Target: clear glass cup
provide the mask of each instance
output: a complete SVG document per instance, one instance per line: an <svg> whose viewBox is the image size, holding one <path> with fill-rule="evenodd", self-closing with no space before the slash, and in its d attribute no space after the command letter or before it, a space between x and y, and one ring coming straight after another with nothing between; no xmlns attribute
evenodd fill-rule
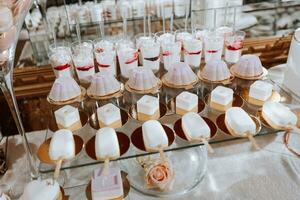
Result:
<svg viewBox="0 0 300 200"><path fill-rule="evenodd" d="M237 31L231 36L227 36L225 39L225 61L229 63L237 63L241 56L243 46L243 42L245 38L245 34L246 35L244 31Z"/></svg>
<svg viewBox="0 0 300 200"><path fill-rule="evenodd" d="M160 44L157 42L151 41L147 41L141 45L141 50L143 62L143 66L147 68L150 68L153 72L157 72L159 70L160 66Z"/></svg>
<svg viewBox="0 0 300 200"><path fill-rule="evenodd" d="M80 81L90 82L91 78L95 73L94 59L93 50L93 45L92 41L87 40L85 41L81 41L81 43L79 43L79 41L72 43L72 56L77 75Z"/></svg>
<svg viewBox="0 0 300 200"><path fill-rule="evenodd" d="M213 32L211 33L209 33L204 36L204 40L205 56L205 60L206 64L209 60L220 60L222 56L223 49L224 43L224 38Z"/></svg>
<svg viewBox="0 0 300 200"><path fill-rule="evenodd" d="M155 37L157 42L160 43L161 49L162 52L162 44L165 43L174 43L175 41L175 33L173 32L166 32L160 31L156 33L155 32ZM160 59L161 63L164 63L163 55L161 53Z"/></svg>
<svg viewBox="0 0 300 200"><path fill-rule="evenodd" d="M94 47L94 51L96 52L100 52L98 53L105 51L111 51L115 49L114 44L112 41L104 39L97 39L93 41Z"/></svg>
<svg viewBox="0 0 300 200"><path fill-rule="evenodd" d="M216 33L219 35L224 37L225 38L233 35L234 34L233 29L232 27L228 26L220 26L222 27L218 27L216 30Z"/></svg>
<svg viewBox="0 0 300 200"><path fill-rule="evenodd" d="M50 63L54 72L56 76L56 77L65 76L69 77L73 77L73 70L72 55L71 51L70 44L66 42L63 43L53 44L52 43L49 47L49 52L48 54Z"/></svg>
<svg viewBox="0 0 300 200"><path fill-rule="evenodd" d="M155 41L155 35L153 34L152 33L149 37L149 34L139 33L141 34L137 34L135 37L136 46L139 52L139 62L142 66L143 64L143 58L142 54L141 49L142 44L148 41L153 42Z"/></svg>
<svg viewBox="0 0 300 200"><path fill-rule="evenodd" d="M164 62L164 66L165 70L169 70L172 66L173 63L180 62L181 50L181 42L177 41L179 42L167 43L163 43L162 46L162 53Z"/></svg>
<svg viewBox="0 0 300 200"><path fill-rule="evenodd" d="M190 40L185 40L183 43L184 58L184 62L186 62L190 67L195 68L199 68L201 63L202 51L202 46L203 48L202 41L198 39L188 39Z"/></svg>
<svg viewBox="0 0 300 200"><path fill-rule="evenodd" d="M184 30L186 29L180 29L175 31L175 35L176 41L180 41L182 46L181 53L181 59L183 62L184 58L184 52L183 45L184 41L188 40L193 39L192 30L190 29Z"/></svg>
<svg viewBox="0 0 300 200"><path fill-rule="evenodd" d="M121 75L126 78L129 78L129 74L131 70L137 67L138 67L138 51L136 48L126 47L124 48L120 48L117 53L118 55L119 63L120 65Z"/></svg>

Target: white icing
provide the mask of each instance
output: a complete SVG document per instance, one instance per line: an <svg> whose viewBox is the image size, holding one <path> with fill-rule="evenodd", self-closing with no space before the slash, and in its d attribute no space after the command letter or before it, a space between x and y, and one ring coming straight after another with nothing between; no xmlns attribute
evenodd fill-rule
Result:
<svg viewBox="0 0 300 200"><path fill-rule="evenodd" d="M20 198L20 200L56 200L58 197L60 193L60 189L59 184L55 181L53 185L53 179L48 179L46 180L36 180L32 181L26 185L23 195Z"/></svg>
<svg viewBox="0 0 300 200"><path fill-rule="evenodd" d="M233 90L230 88L225 87L221 86L217 86L211 93L211 101L218 104L226 106L227 105L231 102L233 101Z"/></svg>
<svg viewBox="0 0 300 200"><path fill-rule="evenodd" d="M81 96L81 88L73 78L67 77L62 76L62 77L57 78L54 83L49 94L49 98L53 100L54 101L66 101L79 96L80 94Z"/></svg>
<svg viewBox="0 0 300 200"><path fill-rule="evenodd" d="M271 97L273 89L273 85L267 82L261 81L256 81L250 86L249 95L249 96L255 99L262 100L260 101L265 101Z"/></svg>
<svg viewBox="0 0 300 200"><path fill-rule="evenodd" d="M74 139L73 134L70 130L64 129L62 129L55 132L52 137L49 148L49 156L51 160L68 159L72 159L75 155L75 143Z"/></svg>
<svg viewBox="0 0 300 200"><path fill-rule="evenodd" d="M54 112L55 116L55 117L57 124L59 124L65 127L68 127L77 122L80 121L80 117L79 113L78 108L72 107L74 106L67 105L59 109Z"/></svg>
<svg viewBox="0 0 300 200"><path fill-rule="evenodd" d="M103 96L112 94L117 92L120 91L121 87L121 85L111 72L104 71L106 72L99 72L94 75L91 81L91 84L89 88L88 89L89 93L96 96Z"/></svg>
<svg viewBox="0 0 300 200"><path fill-rule="evenodd" d="M201 137L205 138L209 138L210 136L210 129L209 127L202 117L198 114L191 112L189 112L182 117L182 127L186 135L188 135L188 138L194 139L198 139Z"/></svg>
<svg viewBox="0 0 300 200"><path fill-rule="evenodd" d="M254 121L252 119L242 108L236 107L232 107L227 110L225 114L225 120L229 126L234 132L236 134L241 135L239 136L244 136L249 133L253 135L256 133L256 125Z"/></svg>
<svg viewBox="0 0 300 200"><path fill-rule="evenodd" d="M168 138L164 129L160 123L161 122L159 122L155 120L149 120L142 125L142 128L143 138L146 149L149 148L152 150L157 150L160 148L164 148L168 146Z"/></svg>
<svg viewBox="0 0 300 200"><path fill-rule="evenodd" d="M198 96L195 94L188 92L185 91L181 93L176 97L176 107L180 108L184 110L189 111L193 109L194 107L198 106Z"/></svg>
<svg viewBox="0 0 300 200"><path fill-rule="evenodd" d="M145 94L142 98L137 101L137 112L142 113L148 115L152 115L159 110L159 102L158 98L152 96L146 95Z"/></svg>
<svg viewBox="0 0 300 200"><path fill-rule="evenodd" d="M103 106L98 108L97 111L98 120L99 120L104 123L104 124L108 126L113 123L117 121L121 120L121 118L120 109L118 107L111 103L109 103Z"/></svg>
<svg viewBox="0 0 300 200"><path fill-rule="evenodd" d="M270 121L276 125L281 127L285 127L289 125L291 125L293 126L297 124L297 116L287 107L280 103L276 102L266 101L263 106L262 111L265 117L267 117Z"/></svg>
<svg viewBox="0 0 300 200"><path fill-rule="evenodd" d="M117 135L114 129L113 128L105 127L100 129L99 129L96 134L95 145L95 151L97 159L108 159L115 158L120 156L119 142L118 141Z"/></svg>

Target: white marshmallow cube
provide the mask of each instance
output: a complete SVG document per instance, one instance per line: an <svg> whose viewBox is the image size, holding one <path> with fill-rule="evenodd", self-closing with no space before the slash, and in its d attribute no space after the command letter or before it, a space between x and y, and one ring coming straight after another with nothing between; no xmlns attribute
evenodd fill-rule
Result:
<svg viewBox="0 0 300 200"><path fill-rule="evenodd" d="M52 137L50 144L49 151L49 155L50 159L56 161L56 160L65 159L73 159L71 158L75 157L75 143L73 135L71 131L66 129L62 129L57 131L56 131Z"/></svg>
<svg viewBox="0 0 300 200"><path fill-rule="evenodd" d="M160 148L164 148L168 146L168 138L164 129L162 125L156 120L149 120L142 125L142 130L143 138L146 149L147 150L153 151L154 150L159 150Z"/></svg>
<svg viewBox="0 0 300 200"><path fill-rule="evenodd" d="M233 90L230 88L225 87L221 86L217 86L211 93L211 101L218 104L226 106L227 105L231 102L233 101Z"/></svg>
<svg viewBox="0 0 300 200"><path fill-rule="evenodd" d="M117 121L121 120L121 116L120 109L118 107L111 103L109 103L103 106L98 108L97 111L98 120L99 120L104 123L104 124L108 126L109 125Z"/></svg>
<svg viewBox="0 0 300 200"><path fill-rule="evenodd" d="M209 138L210 136L210 128L201 116L195 113L191 112L189 112L182 117L182 127L186 136L188 140L203 138Z"/></svg>
<svg viewBox="0 0 300 200"><path fill-rule="evenodd" d="M256 81L250 86L249 95L249 96L255 99L262 100L260 101L265 101L271 97L273 89L273 85L267 82L261 81Z"/></svg>
<svg viewBox="0 0 300 200"><path fill-rule="evenodd" d="M74 106L67 105L55 111L54 113L57 124L59 124L63 126L64 127L69 127L75 123L79 121L80 121L80 117L79 113L78 108L72 107Z"/></svg>
<svg viewBox="0 0 300 200"><path fill-rule="evenodd" d="M198 96L195 94L188 92L185 91L181 93L176 97L176 107L177 107L184 110L189 111L198 106Z"/></svg>
<svg viewBox="0 0 300 200"><path fill-rule="evenodd" d="M101 160L110 159L115 159L119 157L120 155L119 143L118 140L117 135L114 129L109 127L105 127L100 129L99 129L96 134L95 145L95 151L97 159L103 159Z"/></svg>
<svg viewBox="0 0 300 200"><path fill-rule="evenodd" d="M145 94L142 98L137 101L137 112L142 113L148 115L152 115L156 113L159 109L159 102L158 98L152 96L146 95Z"/></svg>

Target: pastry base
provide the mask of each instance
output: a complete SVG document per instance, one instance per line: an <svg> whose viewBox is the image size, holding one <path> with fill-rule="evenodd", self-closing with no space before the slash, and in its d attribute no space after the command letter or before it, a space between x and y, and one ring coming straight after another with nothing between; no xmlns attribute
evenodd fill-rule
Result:
<svg viewBox="0 0 300 200"><path fill-rule="evenodd" d="M258 76L248 77L240 75L234 72L236 71L233 70L236 65L233 65L230 69L231 75L232 73L235 77L246 80L258 80L262 79L268 75L268 70L266 68L262 67L263 68L263 72L259 75Z"/></svg>
<svg viewBox="0 0 300 200"><path fill-rule="evenodd" d="M138 112L137 115L138 120L141 121L156 120L160 118L160 113L159 108L153 115L149 115L142 113Z"/></svg>
<svg viewBox="0 0 300 200"><path fill-rule="evenodd" d="M100 128L107 127L114 128L114 129L122 127L122 123L121 119L118 120L112 123L107 125L103 122L100 120L98 120Z"/></svg>
<svg viewBox="0 0 300 200"><path fill-rule="evenodd" d="M76 122L71 125L72 126L66 127L64 126L58 123L57 122L58 129L69 129L71 131L75 131L83 127L82 126L82 125L80 120Z"/></svg>
<svg viewBox="0 0 300 200"><path fill-rule="evenodd" d="M118 91L114 93L108 94L104 96L99 96L91 94L89 88L87 91L87 96L92 99L99 100L104 100L114 98L118 98L122 96L124 91L124 88L122 83L121 85L121 89Z"/></svg>
<svg viewBox="0 0 300 200"><path fill-rule="evenodd" d="M176 106L176 114L181 115L183 115L189 112L193 112L198 113L198 105L196 106L190 110L185 110Z"/></svg>
<svg viewBox="0 0 300 200"><path fill-rule="evenodd" d="M193 82L187 85L176 85L172 83L170 83L166 80L165 76L166 78L166 75L163 75L161 79L163 84L166 86L171 88L184 89L188 90L193 88L195 84L196 85L198 83L198 79L196 76L196 80Z"/></svg>
<svg viewBox="0 0 300 200"><path fill-rule="evenodd" d="M223 105L210 101L210 103L209 103L211 108L212 108L219 111L224 111L224 112L228 109L232 107L232 102L234 101L232 101L228 104L227 105Z"/></svg>
<svg viewBox="0 0 300 200"><path fill-rule="evenodd" d="M125 83L125 88L128 92L142 94L150 94L148 93L154 94L158 92L158 91L162 86L162 81L159 79L157 79L157 85L150 89L144 90L138 90L133 88L129 86L128 81Z"/></svg>
<svg viewBox="0 0 300 200"><path fill-rule="evenodd" d="M227 79L215 81L209 80L201 76L201 71L203 70L199 70L197 73L198 78L202 81L208 83L221 84L226 85L231 84L234 78L234 76L232 75Z"/></svg>
<svg viewBox="0 0 300 200"><path fill-rule="evenodd" d="M86 89L81 86L80 85L81 91L81 95L78 96L68 100L64 101L55 101L50 98L48 97L50 96L47 96L47 100L50 104L55 105L66 105L71 104L77 102L82 102L84 100L86 93Z"/></svg>

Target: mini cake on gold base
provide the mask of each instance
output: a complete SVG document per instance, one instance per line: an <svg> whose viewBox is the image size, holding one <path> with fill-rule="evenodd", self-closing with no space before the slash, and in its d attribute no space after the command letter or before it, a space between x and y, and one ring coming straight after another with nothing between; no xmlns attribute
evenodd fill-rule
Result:
<svg viewBox="0 0 300 200"><path fill-rule="evenodd" d="M72 106L68 105L65 106L59 109L54 112L57 125L59 129L68 129L72 131L80 129L82 126L78 109Z"/></svg>
<svg viewBox="0 0 300 200"><path fill-rule="evenodd" d="M138 120L143 121L145 121L153 119L159 119L160 117L159 101L158 98L152 96L146 95L145 95L140 99L138 100L137 105L137 114Z"/></svg>
<svg viewBox="0 0 300 200"><path fill-rule="evenodd" d="M101 128L104 127L118 128L122 127L122 123L120 109L116 106L111 103L109 103L97 109L97 111L98 121Z"/></svg>
<svg viewBox="0 0 300 200"><path fill-rule="evenodd" d="M216 110L222 111L226 111L228 108L232 107L233 97L233 90L230 88L225 87L221 86L217 86L211 93L210 100L210 107Z"/></svg>
<svg viewBox="0 0 300 200"><path fill-rule="evenodd" d="M197 113L198 111L198 96L189 92L184 91L176 97L176 114L181 115L183 115L189 112L193 112Z"/></svg>

